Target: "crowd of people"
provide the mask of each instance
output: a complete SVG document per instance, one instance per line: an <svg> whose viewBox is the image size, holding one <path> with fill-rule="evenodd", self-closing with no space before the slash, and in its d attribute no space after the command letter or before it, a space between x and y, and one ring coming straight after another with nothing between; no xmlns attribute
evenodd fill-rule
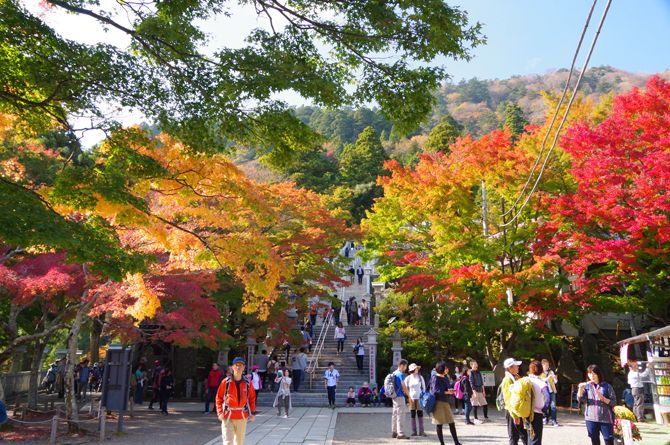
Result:
<svg viewBox="0 0 670 445"><path fill-rule="evenodd" d="M386 376L380 395L380 401L390 400L392 406L391 437L405 440L413 436L426 436L424 417L430 415L440 444L444 444L444 425L448 426L454 444L460 445L454 416L461 413L464 425L476 425L488 421L488 405L485 383L477 362L473 360L461 368L455 366L453 375L444 361L437 362L431 371L428 383L421 373L421 366L403 359L398 362L396 370ZM528 378L518 385L520 362L508 358L504 363L506 373L495 401L505 413L510 444L516 444L521 440L524 444L540 445L542 441L542 427L548 424L558 426L556 419L556 390L557 376L551 369L548 361L533 361L529 367ZM408 411L411 424L411 434L405 426ZM479 418L479 407L483 416ZM525 401L520 406L519 400Z"/></svg>
<svg viewBox="0 0 670 445"><path fill-rule="evenodd" d="M77 400L85 400L89 392L100 392L104 371L104 364L99 362L94 362L91 366L88 358L83 358L74 368L74 392ZM51 363L44 377L41 382L41 386L49 393L57 393L59 398L63 398L65 393L65 387L66 359L62 358L52 363Z"/></svg>

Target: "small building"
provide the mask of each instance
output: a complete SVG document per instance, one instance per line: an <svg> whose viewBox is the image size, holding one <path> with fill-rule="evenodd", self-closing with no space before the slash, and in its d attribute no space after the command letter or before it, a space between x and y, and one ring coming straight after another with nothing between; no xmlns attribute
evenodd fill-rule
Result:
<svg viewBox="0 0 670 445"><path fill-rule="evenodd" d="M623 340L617 343L621 349L621 358L622 366L627 361L631 346L646 350L647 366L650 370L651 385L655 418L658 424L670 425L670 325L668 326ZM640 361L641 357L635 357Z"/></svg>

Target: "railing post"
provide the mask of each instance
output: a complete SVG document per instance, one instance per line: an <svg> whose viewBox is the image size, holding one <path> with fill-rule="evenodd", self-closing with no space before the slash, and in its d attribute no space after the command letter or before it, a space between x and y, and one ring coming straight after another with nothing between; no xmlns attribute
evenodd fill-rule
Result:
<svg viewBox="0 0 670 445"><path fill-rule="evenodd" d="M101 406L100 419L100 430L99 441L102 442L105 440L106 432L105 433L106 425L106 408L105 406Z"/></svg>
<svg viewBox="0 0 670 445"><path fill-rule="evenodd" d="M52 419L49 444L51 445L55 445L56 443L57 434L58 422L58 412L56 412L56 413Z"/></svg>

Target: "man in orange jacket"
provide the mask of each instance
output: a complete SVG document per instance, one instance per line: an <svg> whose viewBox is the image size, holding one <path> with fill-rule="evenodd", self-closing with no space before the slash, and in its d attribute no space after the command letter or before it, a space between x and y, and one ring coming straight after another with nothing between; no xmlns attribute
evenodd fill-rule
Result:
<svg viewBox="0 0 670 445"><path fill-rule="evenodd" d="M245 438L247 419L254 420L256 408L255 404L256 394L253 385L243 378L243 374L245 366L245 360L241 357L236 357L233 361L232 365L233 375L224 379L218 389L216 397L216 406L218 418L222 423L222 436L224 445L243 445Z"/></svg>

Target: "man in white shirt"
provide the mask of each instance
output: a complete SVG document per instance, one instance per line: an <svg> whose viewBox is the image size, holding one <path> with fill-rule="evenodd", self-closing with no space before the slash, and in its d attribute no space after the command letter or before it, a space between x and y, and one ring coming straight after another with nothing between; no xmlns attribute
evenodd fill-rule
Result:
<svg viewBox="0 0 670 445"><path fill-rule="evenodd" d="M629 369L628 377L628 384L630 385L634 401L633 411L639 423L645 421L644 414L644 385L643 380L649 376L649 368L642 372L639 371L638 361L630 359L627 364Z"/></svg>
<svg viewBox="0 0 670 445"><path fill-rule="evenodd" d="M340 373L335 369L335 365L333 362L329 362L328 367L324 374L324 383L328 394L329 408L334 409L336 406L336 402L335 393L337 385L339 382Z"/></svg>

